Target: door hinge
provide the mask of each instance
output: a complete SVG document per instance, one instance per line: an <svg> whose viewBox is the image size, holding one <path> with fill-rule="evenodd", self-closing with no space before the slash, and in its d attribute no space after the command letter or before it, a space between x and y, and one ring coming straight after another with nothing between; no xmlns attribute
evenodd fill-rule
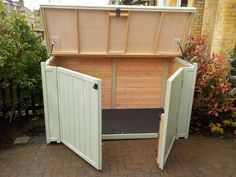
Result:
<svg viewBox="0 0 236 177"><path fill-rule="evenodd" d="M98 84L95 83L93 86L94 89L98 90Z"/></svg>

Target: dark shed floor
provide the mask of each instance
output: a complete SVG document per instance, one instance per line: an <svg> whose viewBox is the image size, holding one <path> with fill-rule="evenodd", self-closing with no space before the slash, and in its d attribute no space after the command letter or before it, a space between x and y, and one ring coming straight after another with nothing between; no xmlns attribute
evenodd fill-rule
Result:
<svg viewBox="0 0 236 177"><path fill-rule="evenodd" d="M103 110L102 113L102 124L103 134L123 134L142 133L158 133L159 129L159 121L161 113L163 113L163 109L159 108L155 108L157 109L115 109Z"/></svg>

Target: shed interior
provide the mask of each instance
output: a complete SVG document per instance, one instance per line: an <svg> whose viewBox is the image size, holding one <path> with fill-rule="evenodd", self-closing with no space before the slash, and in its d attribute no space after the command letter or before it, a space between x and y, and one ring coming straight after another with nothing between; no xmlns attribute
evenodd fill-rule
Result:
<svg viewBox="0 0 236 177"><path fill-rule="evenodd" d="M159 129L159 119L164 107L166 84L169 77L183 65L173 58L159 57L88 57L70 56L72 57L64 56L56 56L50 62L49 66L61 67L95 77L102 80L102 107L103 111L102 118L103 134L121 134L144 133L158 133Z"/></svg>

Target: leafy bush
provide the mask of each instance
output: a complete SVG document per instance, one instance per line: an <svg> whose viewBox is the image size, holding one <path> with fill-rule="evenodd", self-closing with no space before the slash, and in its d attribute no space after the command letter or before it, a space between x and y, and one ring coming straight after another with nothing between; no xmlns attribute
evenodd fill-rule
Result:
<svg viewBox="0 0 236 177"><path fill-rule="evenodd" d="M194 36L189 36L182 55L183 59L194 62L198 63L198 68L196 84L195 89L195 93L193 105L193 110L198 113L198 119L206 119L204 120L210 127L213 133L223 133L223 120L228 118L228 116L223 116L227 114L233 115L231 114L236 111L235 104L236 91L234 87L233 89L228 79L228 75L230 71L230 66L226 58L221 56L215 55L214 54L210 56L207 51L206 36ZM232 118L231 121L235 122L236 119ZM236 126L233 122L230 126Z"/></svg>
<svg viewBox="0 0 236 177"><path fill-rule="evenodd" d="M30 106L34 106L42 101L41 81L40 66L40 62L44 60L48 57L45 45L42 44L42 40L40 36L36 34L34 30L29 27L28 22L25 16L15 12L16 11L8 12L4 9L2 1L0 1L0 69L0 110L4 115L6 117L10 110L10 118L14 115L15 110L20 110L22 109L27 110Z"/></svg>

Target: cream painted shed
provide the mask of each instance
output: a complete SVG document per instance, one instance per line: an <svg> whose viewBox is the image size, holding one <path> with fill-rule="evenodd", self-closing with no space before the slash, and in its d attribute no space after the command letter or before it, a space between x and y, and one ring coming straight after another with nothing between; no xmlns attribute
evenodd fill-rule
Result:
<svg viewBox="0 0 236 177"><path fill-rule="evenodd" d="M42 5L41 9L43 17L48 50L52 57L45 62L41 63L47 143L54 142L63 143L97 169L102 171L102 139L159 138L158 155L157 162L162 170L175 139L181 137L188 139L189 127L197 68L197 64L191 64L178 58L180 51L177 43L184 44L195 12L195 8L152 7L132 6L105 6L101 7L87 6L74 6ZM104 125L110 126L102 121L105 111L113 112L107 120L114 123L119 110L127 111L132 110L136 113L137 118L141 116L137 111L149 109L164 109L160 124L150 123L149 126L160 127L160 131L155 133L137 132L103 134ZM148 120L148 114L144 114L140 129ZM134 115L133 122L129 122L128 128L138 122ZM158 123L160 115L155 114L154 118ZM125 120L130 118L122 114L121 118Z"/></svg>

